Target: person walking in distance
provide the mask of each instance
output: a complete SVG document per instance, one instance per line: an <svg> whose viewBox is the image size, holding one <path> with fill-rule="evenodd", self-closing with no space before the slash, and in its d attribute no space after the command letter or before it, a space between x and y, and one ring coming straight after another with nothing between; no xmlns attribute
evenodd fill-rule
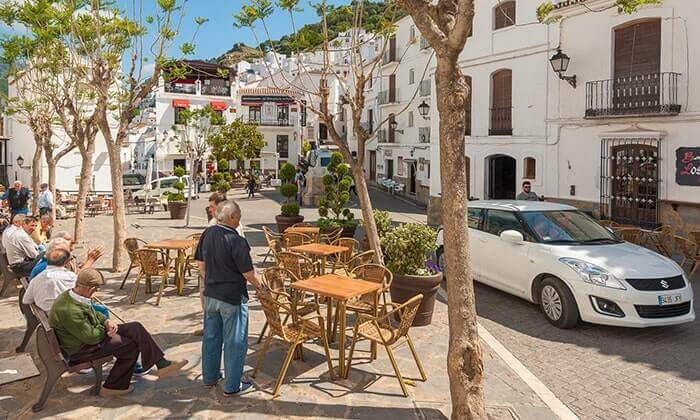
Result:
<svg viewBox="0 0 700 420"><path fill-rule="evenodd" d="M251 173L248 178L247 184L248 196L247 198L254 198L254 193L256 184L255 179L252 173Z"/></svg>

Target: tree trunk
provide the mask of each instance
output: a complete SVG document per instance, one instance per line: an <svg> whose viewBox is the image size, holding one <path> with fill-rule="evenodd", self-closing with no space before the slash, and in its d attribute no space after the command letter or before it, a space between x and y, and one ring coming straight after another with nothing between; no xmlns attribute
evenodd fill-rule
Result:
<svg viewBox="0 0 700 420"><path fill-rule="evenodd" d="M56 191L55 187L56 183L56 168L57 164L56 160L53 156L53 153L49 150L45 150L45 153L48 170L48 179L49 189L54 199L54 205L52 209L52 218L56 221L56 208L59 204L56 199Z"/></svg>
<svg viewBox="0 0 700 420"><path fill-rule="evenodd" d="M111 181L113 192L112 196L113 222L114 235L112 269L115 272L120 272L125 268L126 254L125 248L122 245L126 237L126 223L125 206L123 182L123 172L119 142L114 143L109 141L106 141L111 171Z"/></svg>
<svg viewBox="0 0 700 420"><path fill-rule="evenodd" d="M32 160L32 172L31 183L32 199L31 203L32 213L38 213L37 205L39 193L40 193L41 171L42 154L43 148L41 139L35 138L35 149Z"/></svg>
<svg viewBox="0 0 700 420"><path fill-rule="evenodd" d="M84 223L86 207L86 198L92 184L94 162L93 161L95 149L94 140L87 142L87 148L81 150L81 156L82 160L79 187L75 215L74 240L77 244L82 240L84 229Z"/></svg>
<svg viewBox="0 0 700 420"><path fill-rule="evenodd" d="M190 228L190 223L191 205L193 193L194 173L196 166L197 161L194 159L192 159L190 170L190 178L188 186L187 208L186 213L186 222L185 226Z"/></svg>
<svg viewBox="0 0 700 420"><path fill-rule="evenodd" d="M484 398L482 353L478 333L473 280L471 276L468 232L464 128L465 101L467 89L457 62L458 54L446 57L438 57L436 74L437 104L440 117L439 127L442 198L442 216L444 231L446 270L450 276L447 282L449 327L449 346L447 363L452 403L452 419L486 419Z"/></svg>
<svg viewBox="0 0 700 420"><path fill-rule="evenodd" d="M373 214L373 209L369 194L367 183L364 174L362 165L357 164L353 164L351 168L354 176L356 189L359 200L362 213L365 233L369 241L370 248L375 251L378 257L378 262L383 263L383 255L380 244L380 239L378 235L377 229Z"/></svg>

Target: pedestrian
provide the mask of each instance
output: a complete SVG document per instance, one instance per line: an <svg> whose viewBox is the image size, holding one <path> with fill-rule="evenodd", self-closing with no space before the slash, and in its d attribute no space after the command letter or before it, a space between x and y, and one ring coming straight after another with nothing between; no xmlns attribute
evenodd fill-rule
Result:
<svg viewBox="0 0 700 420"><path fill-rule="evenodd" d="M537 194L531 191L531 185L530 181L526 180L522 184L522 191L517 195L516 200L535 201L539 201L540 199Z"/></svg>
<svg viewBox="0 0 700 420"><path fill-rule="evenodd" d="M295 183L297 187L297 190L299 206L303 206L303 190L305 186L306 180L306 178L301 168L297 168L297 172L295 176Z"/></svg>
<svg viewBox="0 0 700 420"><path fill-rule="evenodd" d="M42 183L40 187L41 192L40 192L37 203L37 207L39 208L39 216L52 212L54 205L54 198L52 193L49 189L48 183Z"/></svg>
<svg viewBox="0 0 700 420"><path fill-rule="evenodd" d="M31 192L26 188L22 186L22 182L18 180L14 182L14 186L6 191L0 198L2 200L7 200L8 206L10 208L11 216L17 214L21 214L25 215L29 214L28 202L31 197Z"/></svg>
<svg viewBox="0 0 700 420"><path fill-rule="evenodd" d="M351 174L350 176L351 182L350 190L349 188L350 193L355 195L355 197L359 197L358 196L356 189L356 186L354 178Z"/></svg>
<svg viewBox="0 0 700 420"><path fill-rule="evenodd" d="M247 183L248 197L246 198L254 198L254 193L256 185L255 179L253 175L251 174L250 173Z"/></svg>
<svg viewBox="0 0 700 420"><path fill-rule="evenodd" d="M241 213L240 207L231 199L219 203L216 210L217 225L209 227L203 233L196 250L195 259L199 266L199 274L204 280L204 335L202 343L202 375L205 386L215 386L221 379L220 371L223 345L224 371L223 393L228 396L235 395L251 387L251 383L242 381L242 377L248 345L248 301L247 282L251 283L257 291L258 295L266 293L255 273L247 241L238 234L236 230L240 223Z"/></svg>

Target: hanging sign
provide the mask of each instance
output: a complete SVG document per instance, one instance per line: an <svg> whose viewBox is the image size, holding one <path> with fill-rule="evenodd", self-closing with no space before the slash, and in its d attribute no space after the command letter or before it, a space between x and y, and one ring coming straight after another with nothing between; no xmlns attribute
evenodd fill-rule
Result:
<svg viewBox="0 0 700 420"><path fill-rule="evenodd" d="M700 186L700 147L681 147L676 150L676 182L678 185L693 186Z"/></svg>

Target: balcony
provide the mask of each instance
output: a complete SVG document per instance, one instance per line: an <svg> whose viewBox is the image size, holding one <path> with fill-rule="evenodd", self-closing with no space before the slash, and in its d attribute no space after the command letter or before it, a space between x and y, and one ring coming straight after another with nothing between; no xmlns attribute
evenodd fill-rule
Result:
<svg viewBox="0 0 700 420"><path fill-rule="evenodd" d="M419 143L430 143L430 127L419 127Z"/></svg>
<svg viewBox="0 0 700 420"><path fill-rule="evenodd" d="M380 91L377 97L378 103L380 105L398 103L398 89L389 89L391 90Z"/></svg>
<svg viewBox="0 0 700 420"><path fill-rule="evenodd" d="M667 72L632 76L606 80L586 82L586 105L585 118L598 118L661 115L676 115L682 110L678 100L678 81L680 74Z"/></svg>
<svg viewBox="0 0 700 420"><path fill-rule="evenodd" d="M490 126L488 134L491 136L504 135L508 136L512 135L512 107L502 107L498 108L492 108L490 111Z"/></svg>
<svg viewBox="0 0 700 420"><path fill-rule="evenodd" d="M296 120L292 118L293 119L275 118L252 118L245 116L241 119L246 123L250 123L255 124L260 126L277 127L290 127L295 125Z"/></svg>
<svg viewBox="0 0 700 420"><path fill-rule="evenodd" d="M426 80L424 80L420 82L419 89L419 95L422 97L426 97L431 95L431 88L432 84L430 79Z"/></svg>
<svg viewBox="0 0 700 420"><path fill-rule="evenodd" d="M188 94L196 95L196 84L169 83L165 83L165 92L173 93L177 93Z"/></svg>
<svg viewBox="0 0 700 420"><path fill-rule="evenodd" d="M420 41L420 49L423 50L430 49L431 47L428 41L425 37L421 36Z"/></svg>
<svg viewBox="0 0 700 420"><path fill-rule="evenodd" d="M215 85L203 85L201 89L201 95L221 96L230 97L231 95L231 90L229 86Z"/></svg>
<svg viewBox="0 0 700 420"><path fill-rule="evenodd" d="M395 47L394 49L391 48L386 51L385 52L382 59L382 65L386 65L395 62L397 62L397 55Z"/></svg>
<svg viewBox="0 0 700 420"><path fill-rule="evenodd" d="M378 137L378 143L387 143L388 141L388 133L386 129L382 129L377 132Z"/></svg>

